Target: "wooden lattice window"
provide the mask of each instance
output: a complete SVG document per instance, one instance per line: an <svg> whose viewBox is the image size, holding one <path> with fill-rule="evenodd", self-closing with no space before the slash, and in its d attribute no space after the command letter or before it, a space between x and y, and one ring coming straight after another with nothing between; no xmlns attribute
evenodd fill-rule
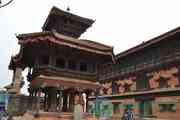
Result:
<svg viewBox="0 0 180 120"><path fill-rule="evenodd" d="M49 63L49 56L41 56L40 61L40 65L48 65Z"/></svg>
<svg viewBox="0 0 180 120"><path fill-rule="evenodd" d="M161 112L176 112L176 105L173 103L163 103L159 104L160 113Z"/></svg>
<svg viewBox="0 0 180 120"><path fill-rule="evenodd" d="M120 103L113 103L113 113L116 114L114 113L119 113L120 108L119 107Z"/></svg>
<svg viewBox="0 0 180 120"><path fill-rule="evenodd" d="M65 68L65 60L61 58L57 58L56 61L56 67L61 68Z"/></svg>
<svg viewBox="0 0 180 120"><path fill-rule="evenodd" d="M159 82L159 86L160 88L164 88L168 87L167 80L169 79L161 77L160 76Z"/></svg>
<svg viewBox="0 0 180 120"><path fill-rule="evenodd" d="M129 109L132 110L134 106L133 104L124 104L124 108L125 110Z"/></svg>
<svg viewBox="0 0 180 120"><path fill-rule="evenodd" d="M80 65L80 71L87 72L87 63L83 62L81 62Z"/></svg>
<svg viewBox="0 0 180 120"><path fill-rule="evenodd" d="M75 70L76 70L76 65L77 65L76 61L72 60L69 60L68 63L68 69Z"/></svg>

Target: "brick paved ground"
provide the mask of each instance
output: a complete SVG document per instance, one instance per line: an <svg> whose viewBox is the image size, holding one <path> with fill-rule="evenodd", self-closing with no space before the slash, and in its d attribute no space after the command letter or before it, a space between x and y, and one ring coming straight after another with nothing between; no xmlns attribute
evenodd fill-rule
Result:
<svg viewBox="0 0 180 120"><path fill-rule="evenodd" d="M42 113L44 114L38 117L33 117L35 116L31 113L26 113L22 116L13 117L13 120L73 120L72 115L71 113L61 113L61 115L57 115L60 113L56 114L58 113ZM97 118L90 115L88 115L83 119L86 120L121 120L121 118L117 116L116 117L104 118L100 117L102 118ZM175 120L173 119L165 119L149 118L145 118L141 119L137 118L134 120ZM178 120L180 119L175 119Z"/></svg>

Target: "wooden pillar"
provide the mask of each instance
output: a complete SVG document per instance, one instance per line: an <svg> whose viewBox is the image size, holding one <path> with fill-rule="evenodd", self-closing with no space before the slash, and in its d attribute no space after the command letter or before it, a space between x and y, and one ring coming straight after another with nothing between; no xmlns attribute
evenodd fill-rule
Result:
<svg viewBox="0 0 180 120"><path fill-rule="evenodd" d="M67 92L65 91L63 91L63 106L62 110L63 112L67 112Z"/></svg>
<svg viewBox="0 0 180 120"><path fill-rule="evenodd" d="M35 110L36 108L36 90L34 88L32 95L32 110Z"/></svg>
<svg viewBox="0 0 180 120"><path fill-rule="evenodd" d="M45 89L44 94L45 94L44 97L44 111L47 111L47 91Z"/></svg>
<svg viewBox="0 0 180 120"><path fill-rule="evenodd" d="M33 108L33 90L34 92L33 88L29 88L28 91L29 89L29 98L28 107L31 111Z"/></svg>
<svg viewBox="0 0 180 120"><path fill-rule="evenodd" d="M86 108L85 112L88 112L88 104L89 100L88 100L90 93L91 92L85 92L86 94Z"/></svg>
<svg viewBox="0 0 180 120"><path fill-rule="evenodd" d="M69 96L70 95L69 99L70 97L69 102L69 111L72 112L73 112L74 108L74 92L70 92Z"/></svg>
<svg viewBox="0 0 180 120"><path fill-rule="evenodd" d="M36 96L37 94L36 99L36 113L39 113L40 109L40 100L41 94L41 90L39 89L38 91L37 89Z"/></svg>
<svg viewBox="0 0 180 120"><path fill-rule="evenodd" d="M57 102L57 109L60 113L62 110L62 91L58 91L57 95L58 93Z"/></svg>
<svg viewBox="0 0 180 120"><path fill-rule="evenodd" d="M47 100L48 104L48 111L55 112L57 109L57 92L56 88L48 88L48 102Z"/></svg>

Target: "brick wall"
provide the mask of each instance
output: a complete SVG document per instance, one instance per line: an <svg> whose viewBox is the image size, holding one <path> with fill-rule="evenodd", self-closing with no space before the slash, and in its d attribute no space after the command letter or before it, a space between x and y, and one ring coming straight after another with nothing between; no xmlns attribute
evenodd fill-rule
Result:
<svg viewBox="0 0 180 120"><path fill-rule="evenodd" d="M158 118L167 119L175 120L179 120L180 118L180 96L173 96L169 97L170 96L166 97L157 97L155 100L156 105L155 106L157 107L153 108L155 112L156 116L158 116ZM160 111L160 107L159 104L170 104L168 103L172 104L171 103L175 104L175 110L174 112L170 111Z"/></svg>

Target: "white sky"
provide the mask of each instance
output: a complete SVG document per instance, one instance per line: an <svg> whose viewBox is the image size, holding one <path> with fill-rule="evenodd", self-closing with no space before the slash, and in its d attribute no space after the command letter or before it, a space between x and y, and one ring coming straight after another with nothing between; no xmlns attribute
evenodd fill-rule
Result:
<svg viewBox="0 0 180 120"><path fill-rule="evenodd" d="M12 74L8 69L8 65L10 60L11 55L18 53L18 48L17 39L15 38L15 34L33 32L41 31L41 28L49 12L53 5L57 6L61 9L66 10L67 6L70 6L71 12L84 17L90 18L96 20L96 21L91 28L87 30L87 32L83 34L81 38L84 38L96 41L113 46L114 46L114 52L118 53L150 39L170 30L180 26L180 0L14 0L10 5L4 8L0 8L0 49L1 47L0 54L1 58L0 63L0 87L4 86L11 82ZM8 0L2 0L3 2Z"/></svg>

